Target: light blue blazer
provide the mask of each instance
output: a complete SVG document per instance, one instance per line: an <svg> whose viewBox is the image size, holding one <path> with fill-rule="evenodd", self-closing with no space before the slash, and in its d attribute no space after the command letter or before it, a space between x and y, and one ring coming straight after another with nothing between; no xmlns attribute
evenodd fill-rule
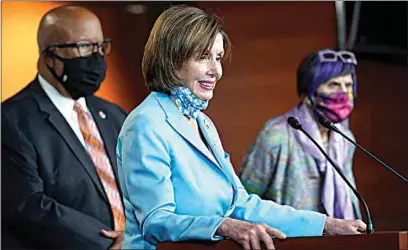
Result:
<svg viewBox="0 0 408 250"><path fill-rule="evenodd" d="M197 134L169 97L165 93L152 92L142 103L129 114L123 126L118 139L117 152L120 185L122 190L126 216L126 224L122 249L154 249L157 243L168 241L203 240L219 240L224 238L214 234L220 224L228 217L252 222L263 223L282 231L288 236L318 236L322 234L326 217L322 214L310 211L296 210L288 206L279 205L271 201L262 200L256 195L248 195L234 171L228 155L224 150L217 131L213 123L204 113L200 113L197 119L200 128L209 146L205 145Z"/></svg>

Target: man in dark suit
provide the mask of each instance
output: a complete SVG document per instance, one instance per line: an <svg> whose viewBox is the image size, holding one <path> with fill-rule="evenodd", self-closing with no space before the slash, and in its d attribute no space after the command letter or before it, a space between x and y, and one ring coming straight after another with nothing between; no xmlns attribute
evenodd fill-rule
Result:
<svg viewBox="0 0 408 250"><path fill-rule="evenodd" d="M117 248L121 246L125 221L122 196L118 187L116 156L115 150L118 135L126 114L120 107L94 96L105 76L106 70L105 55L109 53L111 42L104 39L100 22L97 16L85 8L73 6L64 6L52 10L45 14L40 23L38 34L38 42L40 53L38 64L38 75L28 86L2 104L2 233L2 247L59 248L96 248L100 249Z"/></svg>

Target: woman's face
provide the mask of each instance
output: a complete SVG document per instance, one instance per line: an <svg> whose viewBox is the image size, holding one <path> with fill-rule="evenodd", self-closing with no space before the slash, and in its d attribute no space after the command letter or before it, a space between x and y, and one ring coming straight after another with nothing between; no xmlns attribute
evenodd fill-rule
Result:
<svg viewBox="0 0 408 250"><path fill-rule="evenodd" d="M353 79L351 75L345 75L332 78L323 84L318 88L317 93L315 105L316 110L319 114L324 116L328 118L335 123L341 122L348 118L352 112L354 107L353 92Z"/></svg>
<svg viewBox="0 0 408 250"><path fill-rule="evenodd" d="M213 91L215 87L216 83L222 76L222 69L221 60L224 54L223 37L219 32L216 36L214 43L209 51L202 56L201 58L197 59L192 59L186 62L181 69L177 71L179 77L186 85L193 94L198 98L202 100L209 101L213 96Z"/></svg>
<svg viewBox="0 0 408 250"><path fill-rule="evenodd" d="M327 95L330 94L342 92L349 94L349 98L351 94L351 98L353 95L353 81L352 76L353 75L349 74L348 75L340 76L332 78L326 82L320 85L318 89L317 88L317 93L323 93Z"/></svg>

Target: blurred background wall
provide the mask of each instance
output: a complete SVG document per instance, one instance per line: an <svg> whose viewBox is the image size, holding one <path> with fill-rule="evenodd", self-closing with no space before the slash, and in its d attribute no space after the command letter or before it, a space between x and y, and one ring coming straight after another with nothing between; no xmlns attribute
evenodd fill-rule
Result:
<svg viewBox="0 0 408 250"><path fill-rule="evenodd" d="M316 49L337 47L336 16L334 2L189 2L195 5L215 12L224 19L226 29L233 44L233 55L231 63L224 65L224 76L217 86L215 96L206 112L214 121L220 133L225 149L229 152L236 171L239 171L241 162L246 150L266 121L285 112L297 103L295 76L297 65L304 55ZM385 63L380 61L360 60L358 68L358 78L359 90L355 110L350 120L350 124L358 142L405 176L408 176L408 165L406 159L408 151L408 133L405 126L408 122L408 66ZM149 31L155 19L169 2L75 2L74 4L86 7L95 12L101 18L105 37L113 39L113 52L108 57L108 72L107 77L97 95L116 103L129 112L140 103L148 94L141 72L141 62L144 45L148 37ZM38 53L36 42L36 33L41 16L50 9L70 2L14 2L2 1L2 72L1 79L2 101L14 94L35 78ZM370 207L376 231L391 230L408 230L408 186L361 152L355 151L354 168L358 189L365 198Z"/></svg>

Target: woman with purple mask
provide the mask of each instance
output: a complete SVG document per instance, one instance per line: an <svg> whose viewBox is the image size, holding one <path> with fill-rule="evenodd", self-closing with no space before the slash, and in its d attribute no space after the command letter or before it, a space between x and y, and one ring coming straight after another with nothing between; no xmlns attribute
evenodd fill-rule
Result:
<svg viewBox="0 0 408 250"><path fill-rule="evenodd" d="M355 185L352 169L352 161L355 147L336 133L332 133L317 122L318 114L322 115L333 121L339 129L349 137L354 138L348 127L348 118L353 109L357 90L356 74L355 69L357 61L353 53L346 51L335 51L326 49L314 52L305 57L300 64L297 71L297 90L301 101L296 107L283 115L268 121L254 142L250 147L243 161L243 167L240 173L240 179L248 192L257 194L264 199L272 200L280 204L289 205L299 209L311 210L324 213L331 217L342 219L352 219L361 218L358 201L346 184L312 142L302 132L292 129L286 122L288 117L293 116L299 119L304 128L322 147L340 168L351 183Z"/></svg>

